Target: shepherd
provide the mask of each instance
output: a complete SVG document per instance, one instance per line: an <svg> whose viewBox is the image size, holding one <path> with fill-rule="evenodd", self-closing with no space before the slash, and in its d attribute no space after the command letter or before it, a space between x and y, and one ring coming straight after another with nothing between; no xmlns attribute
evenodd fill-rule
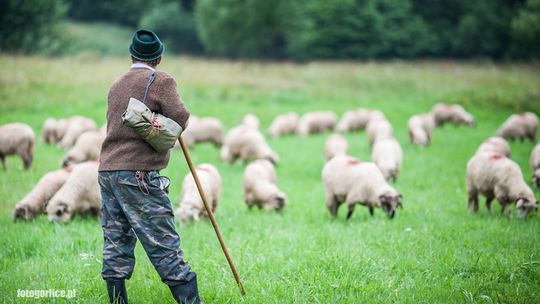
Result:
<svg viewBox="0 0 540 304"><path fill-rule="evenodd" d="M135 262L134 250L138 238L149 258L164 283L168 285L175 300L179 303L200 303L196 273L191 270L189 265L183 258L183 252L180 246L180 238L175 227L171 203L168 197L168 178L160 175L159 171L165 168L169 161L170 151L158 152L147 143L132 129L122 124L122 114L127 108L130 97L142 99L151 111L160 113L177 122L184 131L190 114L178 94L175 80L165 72L156 70L157 65L161 63L164 46L156 34L148 30L138 30L133 36L129 50L132 62L130 70L114 82L108 93L107 134L101 149L99 172L99 182L102 199L102 226L104 237L102 276L106 283L110 303L129 303L124 280L131 278ZM149 76L156 73L151 86L147 86Z"/></svg>

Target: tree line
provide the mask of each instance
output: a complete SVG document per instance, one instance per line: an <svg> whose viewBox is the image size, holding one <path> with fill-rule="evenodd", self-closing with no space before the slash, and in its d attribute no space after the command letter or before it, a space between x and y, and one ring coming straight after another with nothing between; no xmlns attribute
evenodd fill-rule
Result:
<svg viewBox="0 0 540 304"><path fill-rule="evenodd" d="M540 57L540 0L303 0L115 0L105 1L83 0L3 0L0 5L0 51L31 53L45 45L54 44L60 21L67 19L89 22L99 21L113 23L135 29L139 27L150 28L166 41L169 52L199 54L237 58L272 58L302 60L321 59L454 58L531 59Z"/></svg>

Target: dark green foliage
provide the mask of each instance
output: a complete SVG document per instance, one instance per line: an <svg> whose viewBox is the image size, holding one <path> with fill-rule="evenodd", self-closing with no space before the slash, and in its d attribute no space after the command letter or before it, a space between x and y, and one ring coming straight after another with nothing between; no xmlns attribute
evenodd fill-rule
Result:
<svg viewBox="0 0 540 304"><path fill-rule="evenodd" d="M513 41L512 56L520 58L540 58L540 0L528 0L525 6L518 12L517 16L513 19L511 24Z"/></svg>
<svg viewBox="0 0 540 304"><path fill-rule="evenodd" d="M69 4L68 16L73 19L84 21L105 21L117 23L122 25L133 26L137 25L144 13L159 5L163 1L157 0L110 0L106 1L84 0L66 0Z"/></svg>
<svg viewBox="0 0 540 304"><path fill-rule="evenodd" d="M57 31L57 26L65 14L66 8L61 0L28 0L23 1L11 0L1 0L0 5L0 51L21 51L25 53L32 53L38 51L52 49L56 48L59 41L52 38Z"/></svg>
<svg viewBox="0 0 540 304"><path fill-rule="evenodd" d="M202 51L202 46L198 39L194 20L192 14L188 13L182 8L178 2L172 2L155 8L142 18L138 27L151 29L165 42L166 52L181 53L198 53Z"/></svg>
<svg viewBox="0 0 540 304"><path fill-rule="evenodd" d="M288 29L286 25L290 10L293 5L293 1L281 0L272 1L258 0L248 0L244 1L232 0L200 0L196 2L195 15L199 36L205 47L206 51L214 55L255 57L259 56L282 57L285 49L285 36Z"/></svg>
<svg viewBox="0 0 540 304"><path fill-rule="evenodd" d="M291 48L295 56L302 58L363 58L386 57L409 57L421 55L429 48L429 39L424 22L412 12L410 1L378 0L361 1L357 0L348 0L346 1L310 1L304 8L303 16L306 20L301 26L298 40L291 42Z"/></svg>

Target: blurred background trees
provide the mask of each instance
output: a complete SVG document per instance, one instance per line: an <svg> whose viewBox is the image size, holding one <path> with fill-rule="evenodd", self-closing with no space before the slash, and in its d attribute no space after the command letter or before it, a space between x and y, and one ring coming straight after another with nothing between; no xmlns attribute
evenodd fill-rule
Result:
<svg viewBox="0 0 540 304"><path fill-rule="evenodd" d="M85 50L108 55L125 55L131 32L140 27L152 29L165 41L167 53L212 55L236 58L271 58L304 60L319 59L454 58L530 59L540 57L540 0L309 0L118 0L102 1L80 0L2 0L1 5L0 51L30 53L34 52L58 55L78 53Z"/></svg>

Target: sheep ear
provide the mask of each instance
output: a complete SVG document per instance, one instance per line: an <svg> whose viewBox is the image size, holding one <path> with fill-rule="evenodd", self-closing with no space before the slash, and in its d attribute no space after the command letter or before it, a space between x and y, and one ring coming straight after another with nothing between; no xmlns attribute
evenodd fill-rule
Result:
<svg viewBox="0 0 540 304"><path fill-rule="evenodd" d="M525 199L523 198L519 198L516 202L516 207L518 208L522 208L524 204Z"/></svg>
<svg viewBox="0 0 540 304"><path fill-rule="evenodd" d="M379 201L382 203L387 203L388 201L388 197L385 195L380 195L379 197Z"/></svg>
<svg viewBox="0 0 540 304"><path fill-rule="evenodd" d="M198 222L200 220L198 212L197 214L196 212L193 216L194 220Z"/></svg>

